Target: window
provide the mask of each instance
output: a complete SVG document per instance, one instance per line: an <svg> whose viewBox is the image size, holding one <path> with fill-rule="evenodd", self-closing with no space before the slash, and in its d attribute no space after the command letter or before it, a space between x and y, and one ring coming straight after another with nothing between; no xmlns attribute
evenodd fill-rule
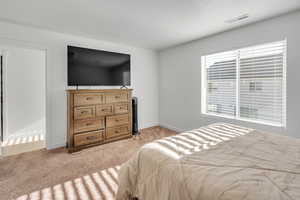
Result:
<svg viewBox="0 0 300 200"><path fill-rule="evenodd" d="M255 122L280 126L285 126L285 104L286 54L286 40L278 42L251 47L230 51L204 56L202 56L202 113Z"/></svg>

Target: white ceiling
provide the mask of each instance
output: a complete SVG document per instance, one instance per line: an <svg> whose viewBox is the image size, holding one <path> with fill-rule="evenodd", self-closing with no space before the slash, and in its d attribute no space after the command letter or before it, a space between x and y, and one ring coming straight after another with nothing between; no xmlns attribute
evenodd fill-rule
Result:
<svg viewBox="0 0 300 200"><path fill-rule="evenodd" d="M160 49L220 32L239 26L275 16L300 8L300 0L0 0L0 20L40 27L56 31L116 42L142 47L156 49ZM233 24L223 22L246 13L250 14L250 18L242 22L238 22Z"/></svg>

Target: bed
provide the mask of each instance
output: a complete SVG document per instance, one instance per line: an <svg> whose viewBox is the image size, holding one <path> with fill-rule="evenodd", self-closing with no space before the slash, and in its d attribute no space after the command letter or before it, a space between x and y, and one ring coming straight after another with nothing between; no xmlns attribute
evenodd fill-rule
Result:
<svg viewBox="0 0 300 200"><path fill-rule="evenodd" d="M300 140L276 134L262 132L255 130L230 124L218 123L158 140L145 145L128 161L122 165L119 174L119 187L116 198L118 200L138 199L141 200L243 200L283 200L300 199Z"/></svg>

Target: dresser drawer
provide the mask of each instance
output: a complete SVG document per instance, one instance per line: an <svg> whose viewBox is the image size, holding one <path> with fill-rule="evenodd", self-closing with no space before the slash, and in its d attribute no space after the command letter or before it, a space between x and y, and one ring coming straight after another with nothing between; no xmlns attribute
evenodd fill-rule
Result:
<svg viewBox="0 0 300 200"><path fill-rule="evenodd" d="M107 128L106 133L106 137L109 138L118 137L124 135L129 135L130 130L129 129L129 125L122 125L122 126L111 128Z"/></svg>
<svg viewBox="0 0 300 200"><path fill-rule="evenodd" d="M100 119L96 119L86 120L75 120L74 123L74 132L77 133L91 131L100 130L98 129L103 129L105 127L104 124L104 118Z"/></svg>
<svg viewBox="0 0 300 200"><path fill-rule="evenodd" d="M129 104L127 103L118 103L114 105L114 110L116 114L128 113L129 111Z"/></svg>
<svg viewBox="0 0 300 200"><path fill-rule="evenodd" d="M127 114L122 114L124 115L120 115L110 116L106 118L106 126L108 127L112 127L121 125L128 124L130 120L129 119L129 115Z"/></svg>
<svg viewBox="0 0 300 200"><path fill-rule="evenodd" d="M96 115L99 116L109 115L113 114L113 105L111 104L107 104L105 105L100 105L96 106Z"/></svg>
<svg viewBox="0 0 300 200"><path fill-rule="evenodd" d="M104 131L95 131L93 132L83 133L75 135L74 136L74 144L75 146L79 146L91 144L102 141L105 138L103 137Z"/></svg>
<svg viewBox="0 0 300 200"><path fill-rule="evenodd" d="M74 118L75 120L80 119L84 119L91 118L95 117L95 106L85 106L81 107L75 107L74 110Z"/></svg>
<svg viewBox="0 0 300 200"><path fill-rule="evenodd" d="M104 103L103 94L97 94L88 93L84 94L75 94L74 97L74 105L77 106L85 105L100 104Z"/></svg>
<svg viewBox="0 0 300 200"><path fill-rule="evenodd" d="M112 103L123 102L127 102L129 100L128 95L127 93L117 93L113 94L109 94L105 95L106 103Z"/></svg>

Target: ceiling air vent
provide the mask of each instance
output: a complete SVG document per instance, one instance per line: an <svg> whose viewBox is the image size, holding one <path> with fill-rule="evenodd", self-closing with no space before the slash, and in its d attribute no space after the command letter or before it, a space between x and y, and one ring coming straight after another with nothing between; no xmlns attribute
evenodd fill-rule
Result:
<svg viewBox="0 0 300 200"><path fill-rule="evenodd" d="M242 21L248 18L249 18L249 14L245 14L240 16L224 21L227 23L233 23Z"/></svg>

